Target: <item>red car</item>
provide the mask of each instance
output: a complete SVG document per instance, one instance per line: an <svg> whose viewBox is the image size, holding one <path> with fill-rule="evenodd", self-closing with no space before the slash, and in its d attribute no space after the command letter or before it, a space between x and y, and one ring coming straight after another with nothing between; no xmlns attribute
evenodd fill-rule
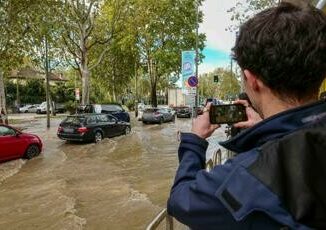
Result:
<svg viewBox="0 0 326 230"><path fill-rule="evenodd" d="M24 157L22 158L30 159L40 154L42 150L42 142L40 138L36 135L24 133L14 128L4 124L0 124L0 161L5 161L9 160Z"/></svg>

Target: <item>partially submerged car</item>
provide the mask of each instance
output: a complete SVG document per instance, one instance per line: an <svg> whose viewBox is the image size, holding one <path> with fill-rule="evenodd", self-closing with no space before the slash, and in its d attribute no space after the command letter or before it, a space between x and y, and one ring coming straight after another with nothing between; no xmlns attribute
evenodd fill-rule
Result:
<svg viewBox="0 0 326 230"><path fill-rule="evenodd" d="M186 106L179 106L181 107L176 107L175 110L176 110L176 114L177 118L191 118L192 114L192 111L190 107Z"/></svg>
<svg viewBox="0 0 326 230"><path fill-rule="evenodd" d="M147 108L149 109L145 109L142 116L142 121L144 124L149 123L157 123L162 124L163 122L174 121L175 121L175 117L174 113L170 110L165 108Z"/></svg>
<svg viewBox="0 0 326 230"><path fill-rule="evenodd" d="M65 140L71 141L90 142L100 142L103 138L116 136L130 133L131 130L130 123L123 121L119 120L115 117L109 114L78 114L74 115L71 115L64 119L60 124L57 131L57 135L60 139Z"/></svg>
<svg viewBox="0 0 326 230"><path fill-rule="evenodd" d="M8 125L0 124L0 161L6 161L19 158L23 158L30 159L37 156L41 153L43 145L41 139L37 135L25 133L18 130Z"/></svg>
<svg viewBox="0 0 326 230"><path fill-rule="evenodd" d="M122 121L129 122L130 122L130 118L129 113L125 111L120 104L89 104L91 105L87 105L80 109L79 110L80 113L101 113L110 114Z"/></svg>

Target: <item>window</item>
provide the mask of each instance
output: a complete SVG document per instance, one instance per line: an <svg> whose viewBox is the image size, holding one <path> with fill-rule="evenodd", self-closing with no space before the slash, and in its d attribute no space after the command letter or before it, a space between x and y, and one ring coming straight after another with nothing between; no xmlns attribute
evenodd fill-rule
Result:
<svg viewBox="0 0 326 230"><path fill-rule="evenodd" d="M97 118L99 122L108 122L109 120L108 116L104 115L97 115Z"/></svg>
<svg viewBox="0 0 326 230"><path fill-rule="evenodd" d="M123 111L123 108L119 105L112 104L110 105L101 105L102 109L102 113L103 111L106 112L119 112Z"/></svg>
<svg viewBox="0 0 326 230"><path fill-rule="evenodd" d="M84 117L76 116L68 116L64 121L64 123L68 123L77 125L82 123L86 120L85 119Z"/></svg>
<svg viewBox="0 0 326 230"><path fill-rule="evenodd" d="M16 134L15 130L12 129L4 126L0 126L0 136L12 136L16 135Z"/></svg>
<svg viewBox="0 0 326 230"><path fill-rule="evenodd" d="M107 117L110 123L111 122L115 122L118 120L114 117L109 115L108 117L107 115Z"/></svg>
<svg viewBox="0 0 326 230"><path fill-rule="evenodd" d="M97 122L96 116L91 116L87 119L87 123L90 124L96 124Z"/></svg>

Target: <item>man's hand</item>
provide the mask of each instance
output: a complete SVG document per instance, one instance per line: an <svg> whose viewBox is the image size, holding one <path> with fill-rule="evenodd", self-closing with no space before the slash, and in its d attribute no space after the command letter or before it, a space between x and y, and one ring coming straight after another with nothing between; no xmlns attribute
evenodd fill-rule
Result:
<svg viewBox="0 0 326 230"><path fill-rule="evenodd" d="M247 100L238 100L233 103L235 104L241 104L245 106L246 108L246 112L248 120L246 121L235 123L233 126L237 128L249 128L253 126L261 121L262 121L262 119L258 113L253 109Z"/></svg>
<svg viewBox="0 0 326 230"><path fill-rule="evenodd" d="M214 125L210 123L209 114L209 110L211 106L211 103L208 103L199 116L196 117L198 118L193 119L191 132L204 139L208 138L216 129L220 127L220 125L214 124Z"/></svg>

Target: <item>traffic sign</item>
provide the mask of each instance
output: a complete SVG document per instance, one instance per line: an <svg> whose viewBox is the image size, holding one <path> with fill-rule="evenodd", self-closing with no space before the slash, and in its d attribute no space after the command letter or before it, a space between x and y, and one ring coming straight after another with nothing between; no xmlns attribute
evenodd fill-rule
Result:
<svg viewBox="0 0 326 230"><path fill-rule="evenodd" d="M198 78L194 76L192 76L188 78L188 83L190 87L196 87L198 83Z"/></svg>
<svg viewBox="0 0 326 230"><path fill-rule="evenodd" d="M75 98L78 102L80 99L80 92L79 88L76 88L75 91Z"/></svg>

